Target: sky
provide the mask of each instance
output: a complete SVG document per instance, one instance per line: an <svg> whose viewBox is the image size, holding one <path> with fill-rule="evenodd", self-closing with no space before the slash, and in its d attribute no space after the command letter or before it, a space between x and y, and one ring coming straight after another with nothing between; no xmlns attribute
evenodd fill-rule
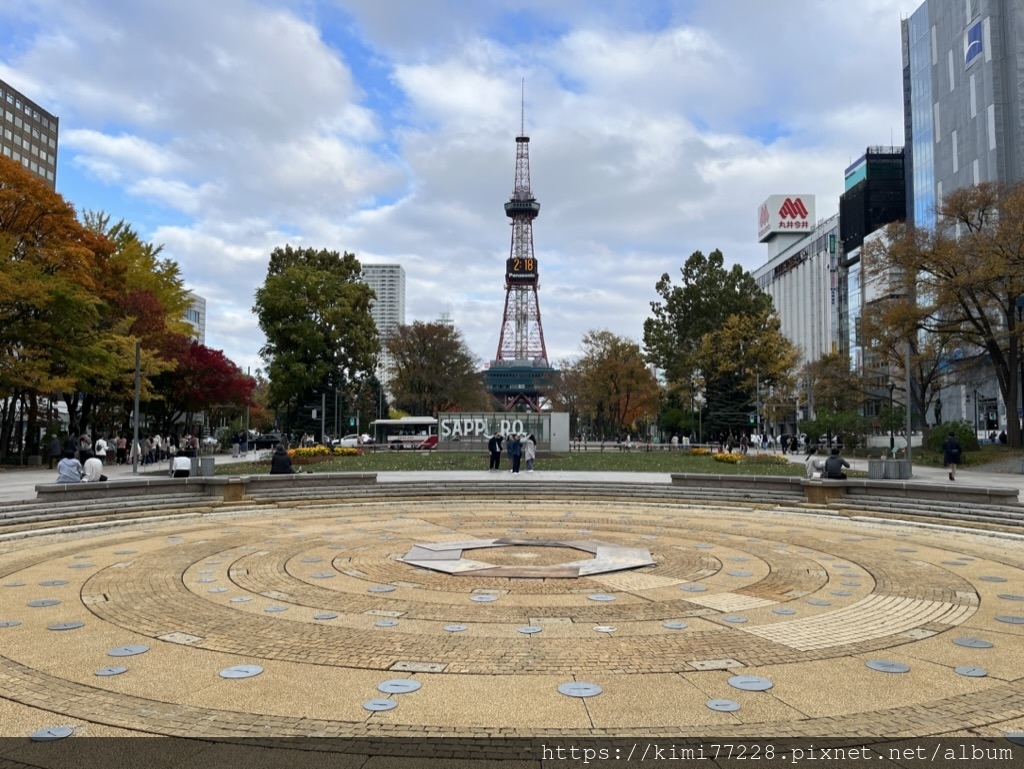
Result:
<svg viewBox="0 0 1024 769"><path fill-rule="evenodd" d="M274 247L286 245L353 252L363 263L400 263L406 271L406 322L429 322L448 312L481 365L496 356L505 296L504 271L512 234L502 206L514 191L515 139L524 116L530 150L532 191L542 207L532 229L540 276L539 303L549 361L575 358L587 331L604 329L639 342L662 273L678 283L681 266L692 252L720 249L728 262L752 271L767 260L767 247L757 242L757 207L771 194L814 194L819 220L837 212L845 168L873 145L903 144L900 25L920 0L177 0L0 0L0 77L60 118L57 190L80 211L102 211L126 221L179 265L186 287L207 299L206 342L243 368L264 368L259 352L264 340L251 306Z"/></svg>

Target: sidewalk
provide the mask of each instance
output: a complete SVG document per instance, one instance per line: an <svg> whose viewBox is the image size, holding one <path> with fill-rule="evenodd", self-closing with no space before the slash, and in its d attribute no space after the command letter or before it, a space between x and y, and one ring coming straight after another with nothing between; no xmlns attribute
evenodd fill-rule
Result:
<svg viewBox="0 0 1024 769"><path fill-rule="evenodd" d="M398 483L416 480L472 480L488 477L496 481L527 482L532 478L548 480L586 480L595 479L603 481L649 483L671 483L670 473L619 472L586 473L567 471L539 471L533 475L512 476L508 473L490 474L485 470L475 471L391 471L378 473L378 481L389 483ZM54 482L57 471L44 468L15 468L0 472L0 504L36 498L35 485ZM1024 503L1024 474L983 472L961 467L957 472L956 485L1017 488L1021 499ZM948 471L942 468L914 465L911 482L953 485L948 479ZM164 461L140 468L139 475L149 477L168 477L170 462ZM132 478L134 469L129 465L107 465L104 472L111 480ZM217 466L253 461L258 452L249 452L248 456L233 457L229 454L213 454ZM867 459L847 458L853 470L867 472ZM786 458L793 463L803 465L807 457L802 454L787 454Z"/></svg>
<svg viewBox="0 0 1024 769"><path fill-rule="evenodd" d="M23 500L36 499L35 485L55 482L57 475L56 469L51 470L44 467L38 468L13 467L0 471L0 504ZM169 460L140 467L138 477L169 477ZM135 474L131 465L122 465L110 464L104 466L104 473L110 480L129 479ZM260 452L251 451L248 455L234 458L229 454L203 455L201 456L214 456L216 465L231 464L253 460Z"/></svg>
<svg viewBox="0 0 1024 769"><path fill-rule="evenodd" d="M1020 493L1020 499L1024 503L1024 474L983 472L966 468L958 468L955 482L949 481L947 468L913 465L911 482L916 482L932 484L961 485L1017 488ZM852 465L849 469L868 473L868 459L844 457ZM805 464L807 457L803 453L795 455L787 454L786 458L792 463ZM816 458L823 460L827 454L817 454Z"/></svg>

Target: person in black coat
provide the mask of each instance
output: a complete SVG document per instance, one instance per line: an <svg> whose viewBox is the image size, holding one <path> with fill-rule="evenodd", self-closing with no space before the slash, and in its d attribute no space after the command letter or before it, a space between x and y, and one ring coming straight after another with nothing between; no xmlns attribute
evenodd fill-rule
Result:
<svg viewBox="0 0 1024 769"><path fill-rule="evenodd" d="M943 461L944 465L949 467L949 481L955 481L956 467L960 463L962 451L961 445L953 432L949 432L947 438L942 447L943 451Z"/></svg>
<svg viewBox="0 0 1024 769"><path fill-rule="evenodd" d="M283 444L278 444L272 456L270 474L291 474L295 472L289 455Z"/></svg>
<svg viewBox="0 0 1024 769"><path fill-rule="evenodd" d="M499 433L495 433L488 441L488 450L490 455L489 460L489 470L493 471L500 470L500 461L503 448L502 443L503 439Z"/></svg>

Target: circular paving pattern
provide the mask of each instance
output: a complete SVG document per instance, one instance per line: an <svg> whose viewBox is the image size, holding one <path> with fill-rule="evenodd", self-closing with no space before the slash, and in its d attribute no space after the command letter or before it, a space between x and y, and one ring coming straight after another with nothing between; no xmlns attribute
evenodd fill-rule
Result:
<svg viewBox="0 0 1024 769"><path fill-rule="evenodd" d="M422 736L613 736L792 736L942 734L969 724L980 735L1024 730L1024 634L1017 594L997 592L1024 583L1024 552L1018 542L992 536L758 508L558 499L525 503L455 500L375 503L318 500L315 508L282 504L217 515L6 541L0 554L0 722L19 724L18 737L66 723L78 734L139 733L239 739L258 735L367 737ZM126 675L113 675L108 656L126 656ZM549 568L558 576L521 576ZM579 576L564 576L567 557ZM431 568L430 558L446 561L443 569Z"/></svg>

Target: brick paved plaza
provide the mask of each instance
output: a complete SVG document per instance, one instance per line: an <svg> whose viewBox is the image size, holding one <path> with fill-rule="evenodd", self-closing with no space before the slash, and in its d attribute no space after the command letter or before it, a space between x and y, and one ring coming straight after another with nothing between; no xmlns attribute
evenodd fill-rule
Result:
<svg viewBox="0 0 1024 769"><path fill-rule="evenodd" d="M415 503L316 502L24 538L0 543L0 720L3 736L22 738L47 727L74 726L74 736L166 735L192 738L341 737L670 737L997 736L1024 730L1024 551L1019 538L730 505L712 506L561 500L524 503L457 500ZM446 573L399 561L417 545L503 538L579 543L583 546L464 549L461 556L512 570L589 558L587 542L649 552L655 565L583 577L542 579ZM565 696L558 686L576 682L600 686L596 696ZM28 766L46 745L11 742ZM377 685L397 679L416 681L417 691L391 693ZM253 664L263 670L252 677L224 678L220 671ZM761 692L734 688L737 676L768 680ZM871 669L871 661L906 665L905 673Z"/></svg>

